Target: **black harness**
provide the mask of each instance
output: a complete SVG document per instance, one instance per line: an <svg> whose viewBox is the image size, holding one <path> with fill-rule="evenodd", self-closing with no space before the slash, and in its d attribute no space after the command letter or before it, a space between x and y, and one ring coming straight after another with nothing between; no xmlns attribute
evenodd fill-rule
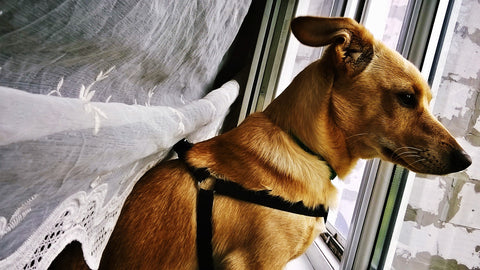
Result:
<svg viewBox="0 0 480 270"><path fill-rule="evenodd" d="M199 269L203 270L210 269L214 269L212 241L212 212L214 195L218 195L227 196L239 200L256 204L275 209L288 212L307 216L318 217L322 217L327 220L328 210L323 205L319 205L314 208L306 207L301 201L294 203L287 201L281 197L271 195L269 190L254 191L246 189L234 182L215 177L215 183L213 188L208 190L200 188L198 193L196 218L197 224L197 253ZM199 184L209 177L212 176L207 168L197 168L189 165L185 158L187 153L193 145L186 140L182 140L174 145L173 149L178 155L179 159L185 162L190 172L197 182ZM336 175L333 169L330 167L331 174L330 179L333 179ZM304 150L308 148L297 139L296 140ZM309 153L313 153L310 149Z"/></svg>

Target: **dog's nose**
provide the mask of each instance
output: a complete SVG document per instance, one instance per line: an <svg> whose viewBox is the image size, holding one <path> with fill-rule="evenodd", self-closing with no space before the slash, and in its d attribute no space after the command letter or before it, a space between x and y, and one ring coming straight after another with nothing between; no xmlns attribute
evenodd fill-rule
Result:
<svg viewBox="0 0 480 270"><path fill-rule="evenodd" d="M455 172L463 170L470 166L472 164L472 160L470 156L462 149L454 149L450 154L450 171Z"/></svg>

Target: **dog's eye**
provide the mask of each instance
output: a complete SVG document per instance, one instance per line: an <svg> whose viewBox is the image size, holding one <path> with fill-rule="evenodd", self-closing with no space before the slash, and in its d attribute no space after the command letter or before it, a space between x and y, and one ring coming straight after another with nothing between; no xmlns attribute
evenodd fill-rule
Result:
<svg viewBox="0 0 480 270"><path fill-rule="evenodd" d="M402 106L409 108L413 108L416 106L417 102L416 98L414 94L405 93L401 93L397 95L399 102Z"/></svg>

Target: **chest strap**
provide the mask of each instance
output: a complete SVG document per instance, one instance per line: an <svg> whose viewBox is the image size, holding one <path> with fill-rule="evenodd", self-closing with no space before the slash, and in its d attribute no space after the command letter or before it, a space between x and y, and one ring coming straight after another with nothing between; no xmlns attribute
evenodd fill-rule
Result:
<svg viewBox="0 0 480 270"><path fill-rule="evenodd" d="M216 180L213 189L207 190L200 188L197 199L197 209L196 213L197 229L197 257L200 270L213 269L213 250L211 241L213 236L212 221L213 200L215 195L220 195L229 197L234 199L252 203L279 210L302 215L314 217L323 217L326 221L328 214L328 210L323 205L319 205L314 208L310 208L304 205L302 201L294 203L288 201L279 196L271 195L269 190L254 191L246 189L237 183L214 177ZM182 140L174 145L173 149L178 155L180 160L184 161L192 175L199 184L207 178L211 176L207 168L196 168L188 164L185 158L186 154L193 145L186 140Z"/></svg>

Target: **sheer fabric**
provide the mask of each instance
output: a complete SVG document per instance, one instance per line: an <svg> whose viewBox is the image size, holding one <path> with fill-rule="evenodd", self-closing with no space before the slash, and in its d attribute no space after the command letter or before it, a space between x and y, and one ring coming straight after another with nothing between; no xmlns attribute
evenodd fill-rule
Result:
<svg viewBox="0 0 480 270"><path fill-rule="evenodd" d="M214 136L238 91L238 83L232 81L207 94L223 57L234 38L248 9L250 1L150 1L116 1L112 0L90 1L13 1L0 1L0 269L45 269L66 244L74 240L81 241L86 261L91 268L97 268L101 254L112 231L125 199L135 183L149 168L169 156L171 145L185 136L194 142Z"/></svg>

